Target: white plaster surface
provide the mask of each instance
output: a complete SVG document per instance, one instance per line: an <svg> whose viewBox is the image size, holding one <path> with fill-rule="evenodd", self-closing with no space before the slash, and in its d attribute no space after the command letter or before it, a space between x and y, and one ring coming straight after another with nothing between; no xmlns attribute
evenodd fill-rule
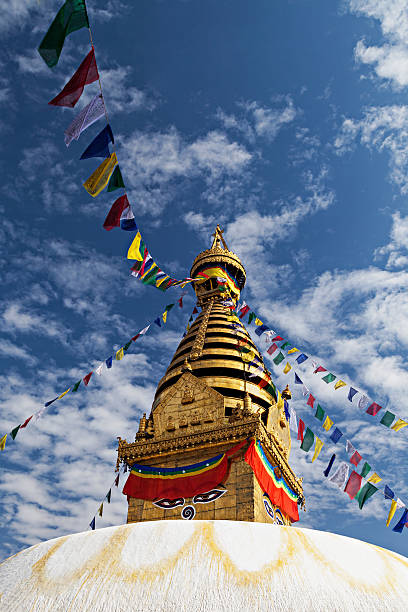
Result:
<svg viewBox="0 0 408 612"><path fill-rule="evenodd" d="M172 612L273 611L404 612L408 612L408 559L387 550L356 540L325 532L267 524L230 521L182 521L171 520L130 524L70 535L45 542L27 549L0 564L0 612L89 612Z"/></svg>

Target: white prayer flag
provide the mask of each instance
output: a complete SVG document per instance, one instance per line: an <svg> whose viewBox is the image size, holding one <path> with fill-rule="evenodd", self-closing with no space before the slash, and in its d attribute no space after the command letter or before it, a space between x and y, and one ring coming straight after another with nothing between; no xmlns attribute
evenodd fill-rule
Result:
<svg viewBox="0 0 408 612"><path fill-rule="evenodd" d="M304 397L308 396L310 393L309 389L303 384L302 387L302 393Z"/></svg>
<svg viewBox="0 0 408 612"><path fill-rule="evenodd" d="M349 468L347 464L348 463L342 462L336 471L328 480L332 482L342 489L345 485L347 481L349 474Z"/></svg>
<svg viewBox="0 0 408 612"><path fill-rule="evenodd" d="M290 403L289 405L289 411L290 419L289 423L290 427L291 430L297 433L298 431L297 417L296 412L292 405Z"/></svg>
<svg viewBox="0 0 408 612"><path fill-rule="evenodd" d="M103 362L94 370L96 374L98 374L100 377L102 373L103 363Z"/></svg>
<svg viewBox="0 0 408 612"><path fill-rule="evenodd" d="M352 443L348 440L347 439L346 446L346 452L351 455L355 452L356 452L356 450Z"/></svg>
<svg viewBox="0 0 408 612"><path fill-rule="evenodd" d="M367 407L370 401L368 397L364 395L359 399L358 406L361 410L365 410Z"/></svg>
<svg viewBox="0 0 408 612"><path fill-rule="evenodd" d="M84 130L95 122L104 115L105 110L103 100L101 94L97 94L88 105L84 107L78 115L74 119L67 129L64 131L65 136L64 140L67 148L74 138L78 140L80 135Z"/></svg>

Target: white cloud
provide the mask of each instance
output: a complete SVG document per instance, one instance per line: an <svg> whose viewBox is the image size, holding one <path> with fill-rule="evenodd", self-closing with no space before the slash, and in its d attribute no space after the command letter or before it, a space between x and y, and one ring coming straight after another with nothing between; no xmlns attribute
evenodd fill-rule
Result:
<svg viewBox="0 0 408 612"><path fill-rule="evenodd" d="M408 261L408 216L402 217L400 213L398 211L392 215L391 241L386 245L375 250L376 259L384 256L388 257L386 264L387 269L407 267Z"/></svg>
<svg viewBox="0 0 408 612"><path fill-rule="evenodd" d="M33 312L33 310L24 310L21 304L15 302L7 305L4 309L2 313L3 324L2 325L3 331L12 332L16 332L43 335L58 339L64 342L68 334L68 330L60 323L50 318L49 314L43 315Z"/></svg>
<svg viewBox="0 0 408 612"><path fill-rule="evenodd" d="M344 119L340 130L334 142L334 146L339 154L352 149L358 139L364 145L380 152L387 151L390 157L390 179L398 185L402 193L408 193L408 105L391 105L380 107L368 107L363 114L363 118L359 120L348 118Z"/></svg>

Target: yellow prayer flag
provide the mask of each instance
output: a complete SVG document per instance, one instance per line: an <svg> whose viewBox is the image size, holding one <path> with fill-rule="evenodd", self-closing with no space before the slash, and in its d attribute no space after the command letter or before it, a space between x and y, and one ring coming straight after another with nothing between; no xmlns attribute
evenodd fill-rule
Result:
<svg viewBox="0 0 408 612"><path fill-rule="evenodd" d="M156 287L159 287L163 282L167 281L170 277L167 275L162 278L158 279L156 282Z"/></svg>
<svg viewBox="0 0 408 612"><path fill-rule="evenodd" d="M116 353L116 360L121 360L124 356L124 350L122 346Z"/></svg>
<svg viewBox="0 0 408 612"><path fill-rule="evenodd" d="M290 349L288 352L288 354L291 354L299 351L299 349L298 349L294 347L295 348Z"/></svg>
<svg viewBox="0 0 408 612"><path fill-rule="evenodd" d="M104 160L85 182L83 186L92 197L96 197L107 185L111 175L117 163L118 163L115 151L110 156Z"/></svg>
<svg viewBox="0 0 408 612"><path fill-rule="evenodd" d="M138 231L128 250L127 258L130 259L134 260L143 261L144 255L141 253L140 248L142 239L141 236L140 232Z"/></svg>
<svg viewBox="0 0 408 612"><path fill-rule="evenodd" d="M99 508L98 511L99 516L102 517L103 513L103 503L102 503Z"/></svg>
<svg viewBox="0 0 408 612"><path fill-rule="evenodd" d="M167 319L167 310L163 313L162 318L164 323L166 323Z"/></svg>
<svg viewBox="0 0 408 612"><path fill-rule="evenodd" d="M387 518L386 527L388 527L396 511L397 507L397 502L396 500L392 500L390 510Z"/></svg>
<svg viewBox="0 0 408 612"><path fill-rule="evenodd" d="M6 441L7 437L7 434L6 434L1 438L0 443L0 449L2 452L5 448Z"/></svg>
<svg viewBox="0 0 408 612"><path fill-rule="evenodd" d="M327 416L322 426L326 431L329 431L333 424L333 421Z"/></svg>
<svg viewBox="0 0 408 612"><path fill-rule="evenodd" d="M292 368L292 366L288 363L290 362L287 362L283 371L284 374L287 374Z"/></svg>
<svg viewBox="0 0 408 612"><path fill-rule="evenodd" d="M259 318L255 318L255 324L256 326L260 326L264 324L263 323Z"/></svg>
<svg viewBox="0 0 408 612"><path fill-rule="evenodd" d="M392 429L396 431L400 431L399 430L407 425L408 425L408 422L400 418L391 426L391 430Z"/></svg>
<svg viewBox="0 0 408 612"><path fill-rule="evenodd" d="M312 459L312 463L317 458L324 444L323 443L316 435L316 440L314 453Z"/></svg>
<svg viewBox="0 0 408 612"><path fill-rule="evenodd" d="M375 484L381 481L382 479L378 474L374 472L367 481L373 484Z"/></svg>
<svg viewBox="0 0 408 612"><path fill-rule="evenodd" d="M72 388L69 388L65 391L57 398L58 400L65 396L70 390Z"/></svg>
<svg viewBox="0 0 408 612"><path fill-rule="evenodd" d="M190 324L188 322L186 330L188 332L190 328Z"/></svg>
<svg viewBox="0 0 408 612"><path fill-rule="evenodd" d="M336 390L344 386L346 386L346 383L344 381L340 380L338 380L335 385L334 388Z"/></svg>

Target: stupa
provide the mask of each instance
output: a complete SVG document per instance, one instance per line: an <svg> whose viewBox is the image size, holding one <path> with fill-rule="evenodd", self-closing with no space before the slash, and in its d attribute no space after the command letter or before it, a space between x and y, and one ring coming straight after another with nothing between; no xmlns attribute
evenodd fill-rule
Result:
<svg viewBox="0 0 408 612"><path fill-rule="evenodd" d="M134 443L119 438L117 468L124 464L130 471L123 493L128 497L127 524L60 537L28 548L0 564L0 603L2 611L182 612L245 611L360 611L402 612L408 608L408 558L355 539L294 526L305 503L301 478L297 477L290 466L290 435L287 413L290 389L277 390L259 352L234 310L247 277L240 259L228 249L218 225L210 248L197 255L189 275L194 279L198 316L181 341L158 387L150 415L142 415Z"/></svg>

